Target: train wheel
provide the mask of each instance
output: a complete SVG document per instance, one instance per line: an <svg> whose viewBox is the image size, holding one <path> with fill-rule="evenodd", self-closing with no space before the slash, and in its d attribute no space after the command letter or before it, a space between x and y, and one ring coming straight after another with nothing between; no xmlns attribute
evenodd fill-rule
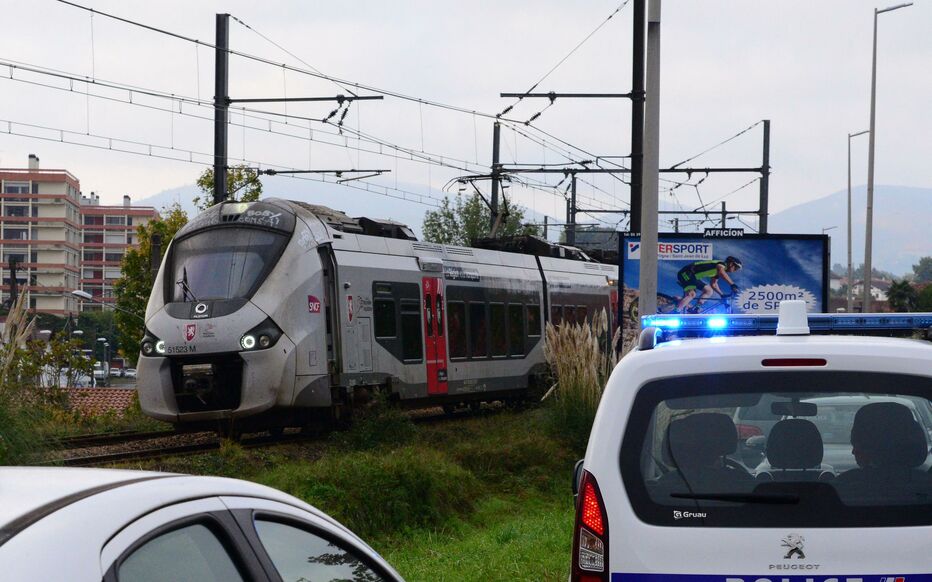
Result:
<svg viewBox="0 0 932 582"><path fill-rule="evenodd" d="M455 414L456 408L457 408L455 404L443 404L442 407L443 411L447 416L451 416Z"/></svg>

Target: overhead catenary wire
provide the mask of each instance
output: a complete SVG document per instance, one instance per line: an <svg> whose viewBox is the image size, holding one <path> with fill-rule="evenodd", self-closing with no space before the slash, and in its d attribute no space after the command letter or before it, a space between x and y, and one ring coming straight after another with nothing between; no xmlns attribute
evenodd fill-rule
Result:
<svg viewBox="0 0 932 582"><path fill-rule="evenodd" d="M511 105L505 108L499 115L499 117L503 116L510 112L516 104L533 91L556 70L561 66L580 48L600 30L617 14L628 4L629 0L624 0L618 7L603 20L599 23L600 24L578 43L526 91ZM526 123L530 123L540 115L541 111L532 118ZM553 100L551 100L551 105L553 104Z"/></svg>
<svg viewBox="0 0 932 582"><path fill-rule="evenodd" d="M748 132L763 122L764 121L760 120L746 128L731 136L704 150L678 163L671 166L671 168L676 168L718 148Z"/></svg>
<svg viewBox="0 0 932 582"><path fill-rule="evenodd" d="M84 133L65 129L0 119L0 132L21 137L134 155L195 164L209 167L213 165L213 154L149 143L101 135ZM429 206L439 207L442 200L433 196L418 193L394 187L362 181L363 186L342 183L338 185L367 191L379 195ZM260 161L230 158L233 161L238 161L251 166L295 170L287 166ZM58 137L38 135L14 130L17 126L56 134ZM298 176L282 175L286 178L305 179L328 183L338 183L324 178L313 178ZM75 138L85 138L102 141L100 143L78 142ZM121 147L121 143L125 146L135 146L143 150ZM5 132L1 124L6 124ZM397 196L388 192L395 191Z"/></svg>

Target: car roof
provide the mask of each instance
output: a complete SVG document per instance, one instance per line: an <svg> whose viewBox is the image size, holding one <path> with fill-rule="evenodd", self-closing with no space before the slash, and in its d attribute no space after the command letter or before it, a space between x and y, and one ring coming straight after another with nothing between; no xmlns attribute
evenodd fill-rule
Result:
<svg viewBox="0 0 932 582"><path fill-rule="evenodd" d="M171 474L163 473L107 469L40 467L0 467L0 515L0 527L42 508L71 499L76 499L103 489L144 479L169 476Z"/></svg>

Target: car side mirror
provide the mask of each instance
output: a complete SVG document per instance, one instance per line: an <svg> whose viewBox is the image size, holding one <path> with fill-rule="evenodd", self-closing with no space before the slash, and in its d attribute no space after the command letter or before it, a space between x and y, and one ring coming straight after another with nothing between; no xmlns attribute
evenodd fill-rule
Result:
<svg viewBox="0 0 932 582"><path fill-rule="evenodd" d="M582 477L584 463L585 459L579 459L576 463L574 467L572 485L572 490L575 498L578 494Z"/></svg>

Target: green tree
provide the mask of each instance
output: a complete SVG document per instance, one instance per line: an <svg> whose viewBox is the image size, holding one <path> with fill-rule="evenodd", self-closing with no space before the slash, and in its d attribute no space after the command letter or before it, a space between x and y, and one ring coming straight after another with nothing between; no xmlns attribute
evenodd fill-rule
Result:
<svg viewBox="0 0 932 582"><path fill-rule="evenodd" d="M451 203L449 197L444 199L440 208L426 212L422 227L423 234L426 241L444 244L467 246L473 241L490 235L490 227L491 211L478 194L467 196L458 193L455 203ZM503 196L503 219L498 231L499 236L528 235L539 235L541 230L537 227L523 224L525 209L517 205L509 204Z"/></svg>
<svg viewBox="0 0 932 582"><path fill-rule="evenodd" d="M915 281L918 283L932 283L932 256L921 257L918 264L913 265L913 271L915 275Z"/></svg>
<svg viewBox="0 0 932 582"><path fill-rule="evenodd" d="M227 187L228 199L232 201L251 202L258 200L262 192L262 185L257 170L244 165L239 165L227 169ZM196 183L202 194L194 197L193 201L197 208L203 211L213 205L214 172L212 167L208 167L200 176Z"/></svg>
<svg viewBox="0 0 932 582"><path fill-rule="evenodd" d="M162 217L137 227L138 246L127 250L121 265L121 277L114 282L114 293L117 299L116 304L118 309L114 315L117 332L122 355L132 361L136 359L144 332L144 325L142 320L153 285L150 261L151 238L153 234L161 234L161 256L163 256L170 240L188 221L187 213L177 203L162 210Z"/></svg>
<svg viewBox="0 0 932 582"><path fill-rule="evenodd" d="M915 288L906 279L898 281L893 281L887 293L888 302L893 311L900 312L909 312L915 309L918 298L918 294Z"/></svg>
<svg viewBox="0 0 932 582"><path fill-rule="evenodd" d="M932 284L927 284L918 294L916 304L916 310L922 312L932 312Z"/></svg>

